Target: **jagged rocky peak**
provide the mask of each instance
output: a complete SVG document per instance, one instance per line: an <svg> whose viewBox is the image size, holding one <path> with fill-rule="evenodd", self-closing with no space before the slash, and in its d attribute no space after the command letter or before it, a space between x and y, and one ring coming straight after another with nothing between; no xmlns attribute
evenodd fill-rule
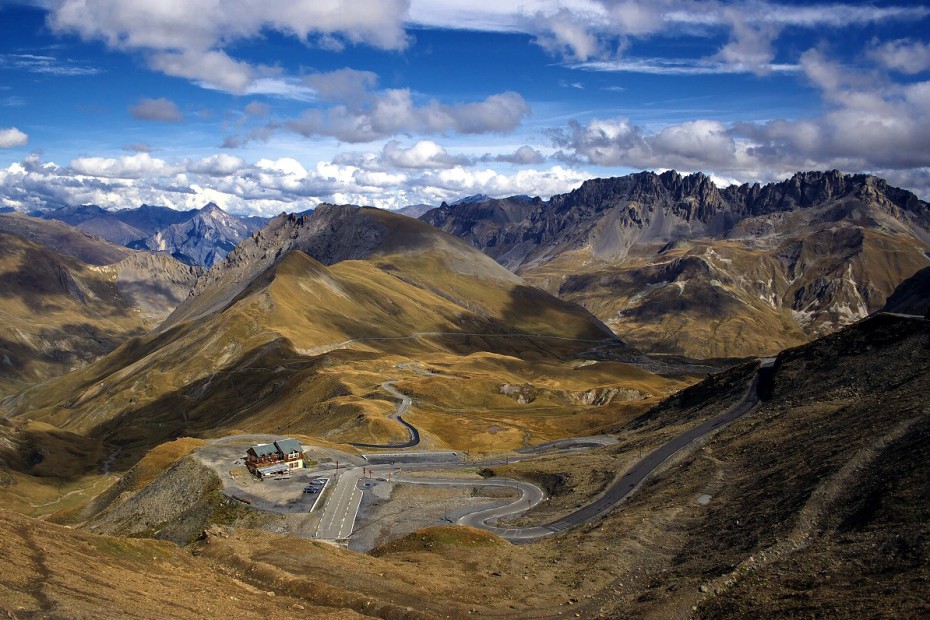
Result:
<svg viewBox="0 0 930 620"><path fill-rule="evenodd" d="M230 214L214 202L210 202L198 211L198 215L205 217L208 217L222 219L226 219L231 218Z"/></svg>

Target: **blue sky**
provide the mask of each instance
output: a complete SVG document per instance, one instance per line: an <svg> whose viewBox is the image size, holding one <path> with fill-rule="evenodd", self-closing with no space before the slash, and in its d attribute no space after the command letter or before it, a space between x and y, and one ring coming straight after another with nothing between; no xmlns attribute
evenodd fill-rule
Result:
<svg viewBox="0 0 930 620"><path fill-rule="evenodd" d="M584 179L643 170L703 171L721 183L781 180L798 170L833 168L874 172L928 200L930 185L930 6L920 3L838 3L659 0L357 0L351 1L169 0L0 0L0 205L24 210L88 203L119 209L149 203L189 209L213 200L231 212L271 214L305 209L324 200L396 208L415 203L435 204L475 193L549 195L576 188Z"/></svg>

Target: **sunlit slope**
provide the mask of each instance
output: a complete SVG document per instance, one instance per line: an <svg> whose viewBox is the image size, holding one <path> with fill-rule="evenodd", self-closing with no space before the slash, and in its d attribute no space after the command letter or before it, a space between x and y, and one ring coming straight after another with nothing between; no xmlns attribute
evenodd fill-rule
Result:
<svg viewBox="0 0 930 620"><path fill-rule="evenodd" d="M524 278L567 300L577 302L601 318L632 345L654 352L681 353L695 357L744 356L775 353L877 311L899 283L930 263L925 246L913 237L888 230L873 230L844 223L808 227L808 221L793 234L786 230L778 235L762 239L733 239L680 241L658 253L629 256L622 262L598 261L585 249L565 254L547 264L523 271Z"/></svg>
<svg viewBox="0 0 930 620"><path fill-rule="evenodd" d="M12 570L4 570L0 576L0 606L10 618L31 617L70 618L108 617L135 618L225 618L260 613L280 616L293 614L298 601L290 596L269 596L265 591L217 571L205 561L192 556L172 543L143 539L126 539L92 534L62 527L0 509L0 561ZM357 618L361 616L349 610L316 607L304 599L299 607L309 618Z"/></svg>
<svg viewBox="0 0 930 620"><path fill-rule="evenodd" d="M412 244L409 228L385 236L387 250L367 260L344 260L328 267L299 250L284 253L250 281L221 309L134 340L93 365L25 393L7 405L10 410L72 431L140 450L181 435L222 433L236 429L299 432L343 440L355 437L356 430L394 410L393 399L372 394L402 360L436 356L458 356L485 351L556 363L612 337L608 330L583 309L528 286L483 255L419 222L388 214L415 226ZM226 274L220 273L213 284L199 291L212 307L224 293ZM336 372L342 364L352 372ZM414 237L427 236L426 244Z"/></svg>

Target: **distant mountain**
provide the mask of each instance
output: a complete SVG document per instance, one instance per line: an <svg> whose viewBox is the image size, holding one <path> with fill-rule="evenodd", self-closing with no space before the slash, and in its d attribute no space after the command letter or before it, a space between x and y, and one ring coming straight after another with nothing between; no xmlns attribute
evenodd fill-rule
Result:
<svg viewBox="0 0 930 620"><path fill-rule="evenodd" d="M423 215L423 220L471 243L531 282L563 298L583 304L634 346L657 352L680 353L698 357L759 355L804 342L876 311L899 283L930 263L930 207L914 195L869 175L845 175L836 171L800 173L783 182L718 188L703 173L682 176L673 171L660 174L645 172L618 178L590 180L573 192L552 197L549 201L504 199L442 206Z"/></svg>
<svg viewBox="0 0 930 620"><path fill-rule="evenodd" d="M109 211L95 205L82 205L65 207L50 211L35 213L40 218L61 221L74 227L112 242L125 245L153 234L160 229L185 220L193 216L197 211L178 211L165 207L155 207L144 205L137 209L125 209L117 211Z"/></svg>
<svg viewBox="0 0 930 620"><path fill-rule="evenodd" d="M182 262L191 265L200 265L208 268L222 258L255 229L255 220L245 223L241 218L228 214L214 203L210 203L189 219L167 227L144 239L130 243L129 247L168 253Z"/></svg>
<svg viewBox="0 0 930 620"><path fill-rule="evenodd" d="M57 220L112 242L132 248L160 251L166 251L187 264L210 267L217 257L221 258L242 238L267 223L267 218L252 216L236 216L227 213L211 202L201 210L178 211L167 207L144 205L138 208L109 211L94 205L72 206L36 214L44 219Z"/></svg>
<svg viewBox="0 0 930 620"><path fill-rule="evenodd" d="M416 204L414 205L409 205L400 209L397 209L395 212L417 219L434 208L434 206L425 204Z"/></svg>
<svg viewBox="0 0 930 620"><path fill-rule="evenodd" d="M476 194L465 197L453 202L452 206L471 204L473 204L487 201L491 199L490 196L483 194Z"/></svg>

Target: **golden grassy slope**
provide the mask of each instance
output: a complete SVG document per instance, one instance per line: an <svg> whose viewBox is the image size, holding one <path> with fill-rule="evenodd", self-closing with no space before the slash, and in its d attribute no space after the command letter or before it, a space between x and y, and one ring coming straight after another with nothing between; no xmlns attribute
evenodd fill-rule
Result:
<svg viewBox="0 0 930 620"><path fill-rule="evenodd" d="M580 391L612 384L651 385L641 396L649 398L672 390L675 383L627 369L612 378L614 369L599 373L561 369L564 360L590 347L609 333L582 309L527 287L511 276L504 278L470 276L446 254L388 255L369 261L344 261L327 268L301 252L293 252L253 284L244 295L220 313L131 341L95 364L21 395L8 406L16 413L123 446L120 463L131 463L154 445L184 435L211 436L233 430L302 433L335 441L368 440L402 432L399 426L383 419L397 404L378 387L386 380L419 376L412 371L399 372L396 365L414 361L467 369L473 360L468 354L485 351L522 360L519 372L483 372L484 378L471 384L470 397L432 401L436 406L478 407L485 398L504 404L498 388L505 382L525 383L549 372L571 378L568 390ZM540 439L605 425L609 420L572 421L565 429L558 424L559 412L579 412L564 398L548 406L539 430ZM429 419L423 419L425 434L438 445L455 445L459 438L439 430L432 438ZM448 390L425 379L409 387L428 393ZM507 425L515 427L528 410L515 408ZM519 436L512 447L523 445Z"/></svg>
<svg viewBox="0 0 930 620"><path fill-rule="evenodd" d="M0 509L0 561L6 568L0 575L0 609L13 618L29 617L99 618L103 616L127 618L226 618L245 615L308 616L323 618L361 618L351 611L322 608L289 596L268 596L274 585L259 588L213 570L209 565L167 542L101 536L62 527Z"/></svg>

